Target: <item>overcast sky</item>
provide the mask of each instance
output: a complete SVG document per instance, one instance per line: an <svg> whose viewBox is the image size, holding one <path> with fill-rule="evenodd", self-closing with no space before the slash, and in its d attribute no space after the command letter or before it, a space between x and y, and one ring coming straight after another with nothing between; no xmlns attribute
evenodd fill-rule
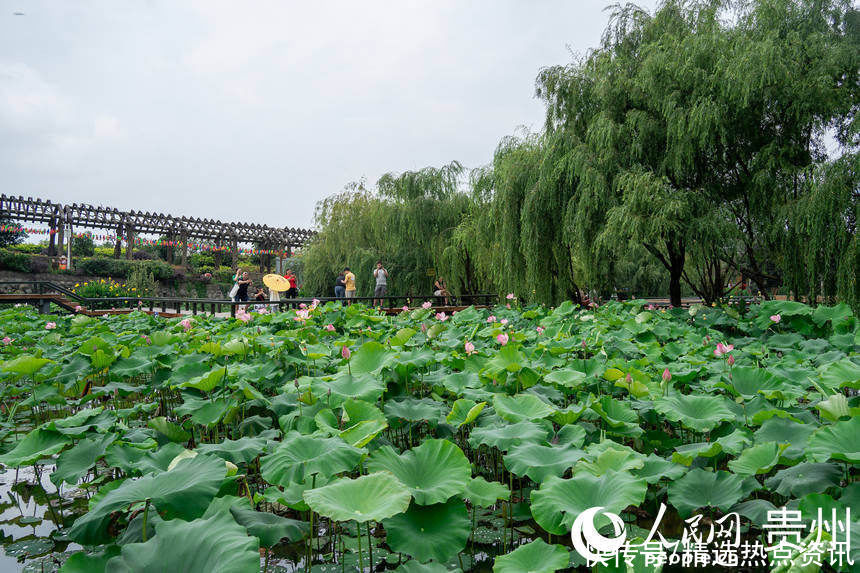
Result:
<svg viewBox="0 0 860 573"><path fill-rule="evenodd" d="M245 220L279 226L310 226L316 201L363 177L373 184L381 174L441 165L455 159L470 168L488 163L499 140L521 126L539 130L544 108L534 97L534 80L540 67L571 62L571 55L595 47L609 17L606 0L376 1L323 2L176 0L120 1L0 0L0 189L2 193L228 220ZM652 8L657 0L639 2Z"/></svg>

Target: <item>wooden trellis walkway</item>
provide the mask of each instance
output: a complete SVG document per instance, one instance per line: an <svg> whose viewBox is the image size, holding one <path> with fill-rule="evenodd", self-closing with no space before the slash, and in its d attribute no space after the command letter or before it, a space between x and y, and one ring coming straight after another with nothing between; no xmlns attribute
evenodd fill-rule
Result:
<svg viewBox="0 0 860 573"><path fill-rule="evenodd" d="M273 227L257 224L175 216L166 214L137 211L122 211L115 208L74 203L69 205L52 202L48 200L8 196L3 193L0 197L0 212L13 220L48 224L56 233L51 232L49 240L49 253L53 254L62 249L66 232L70 245L75 228L94 229L105 229L116 233L117 239L114 255L119 256L123 237L126 242L126 258L132 258L135 234L157 234L169 236L181 246L185 247L190 239L202 239L231 252L234 268L238 259L238 243L254 243L259 249L282 250L289 254L293 247L301 247L316 233L312 230L288 227ZM182 248L182 264L186 264L187 248Z"/></svg>

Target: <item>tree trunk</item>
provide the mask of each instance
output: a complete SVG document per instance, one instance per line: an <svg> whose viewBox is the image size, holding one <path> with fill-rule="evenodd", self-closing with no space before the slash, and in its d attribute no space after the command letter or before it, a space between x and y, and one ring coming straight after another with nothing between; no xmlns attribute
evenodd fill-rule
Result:
<svg viewBox="0 0 860 573"><path fill-rule="evenodd" d="M670 305L674 307L681 307L681 277L683 265L679 267L674 265L670 269L670 281L669 285Z"/></svg>

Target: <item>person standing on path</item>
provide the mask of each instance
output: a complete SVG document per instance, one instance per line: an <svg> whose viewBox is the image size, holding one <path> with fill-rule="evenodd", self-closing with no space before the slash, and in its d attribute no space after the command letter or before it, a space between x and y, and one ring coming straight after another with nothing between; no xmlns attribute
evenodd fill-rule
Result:
<svg viewBox="0 0 860 573"><path fill-rule="evenodd" d="M341 272L337 277L335 282L334 291L336 298L345 298L345 273Z"/></svg>
<svg viewBox="0 0 860 573"><path fill-rule="evenodd" d="M355 275L350 271L349 267L345 267L344 272L345 293L345 297L348 299L355 298L356 292Z"/></svg>
<svg viewBox="0 0 860 573"><path fill-rule="evenodd" d="M297 287L297 279L295 275L291 269L287 269L284 278L289 281L290 288L286 292L286 298L296 298L298 290Z"/></svg>
<svg viewBox="0 0 860 573"><path fill-rule="evenodd" d="M373 306L382 306L382 299L387 293L387 287L388 271L383 266L382 261L377 261L376 266L373 272L376 282L375 284Z"/></svg>
<svg viewBox="0 0 860 573"><path fill-rule="evenodd" d="M243 272L241 277L238 281L238 290L236 294L235 300L238 302L247 302L249 299L249 294L248 290L253 281L249 277L249 272ZM244 306L240 306L236 309L244 309Z"/></svg>

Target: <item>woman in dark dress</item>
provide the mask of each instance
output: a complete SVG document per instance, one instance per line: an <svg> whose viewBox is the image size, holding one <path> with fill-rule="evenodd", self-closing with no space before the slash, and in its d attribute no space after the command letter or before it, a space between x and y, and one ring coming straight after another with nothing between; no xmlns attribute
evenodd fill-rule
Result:
<svg viewBox="0 0 860 573"><path fill-rule="evenodd" d="M252 283L250 278L248 272L243 272L241 278L238 282L239 288L236 297L237 301L247 302L249 299L249 292L248 294L249 287Z"/></svg>

